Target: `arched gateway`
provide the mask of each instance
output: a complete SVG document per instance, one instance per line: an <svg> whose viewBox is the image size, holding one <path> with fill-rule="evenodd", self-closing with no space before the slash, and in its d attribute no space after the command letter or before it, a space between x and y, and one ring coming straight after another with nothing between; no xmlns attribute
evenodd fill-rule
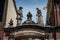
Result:
<svg viewBox="0 0 60 40"><path fill-rule="evenodd" d="M14 36L16 40L27 39L32 39L30 38L35 39L44 39L45 35L45 32L44 31L33 28L26 28L24 29L25 28L22 29L17 32L12 33Z"/></svg>
<svg viewBox="0 0 60 40"><path fill-rule="evenodd" d="M48 35L46 35L46 33L43 27L36 25L32 24L28 25L25 24L14 28L8 28L7 30L9 34L10 32L9 37L9 39L18 40L43 40L48 39ZM46 38L46 36L47 36L47 37Z"/></svg>
<svg viewBox="0 0 60 40"><path fill-rule="evenodd" d="M45 28L38 24L33 21L32 20L32 16L31 12L28 12L27 16L27 20L21 25L19 25L16 27L12 27L5 29L6 30L9 37L9 40L44 40L48 39L48 36ZM11 25L12 23L14 21L11 20L9 24L10 24L11 27L13 25Z"/></svg>
<svg viewBox="0 0 60 40"><path fill-rule="evenodd" d="M12 33L10 34L14 35L15 39L18 40L25 39L25 38L29 39L30 38L35 39L36 38L40 39L44 39L45 33L44 31L38 29L32 28L27 28L29 27L25 28L22 28L19 30ZM31 25L33 27L35 25ZM25 25L28 26L29 26L29 25Z"/></svg>

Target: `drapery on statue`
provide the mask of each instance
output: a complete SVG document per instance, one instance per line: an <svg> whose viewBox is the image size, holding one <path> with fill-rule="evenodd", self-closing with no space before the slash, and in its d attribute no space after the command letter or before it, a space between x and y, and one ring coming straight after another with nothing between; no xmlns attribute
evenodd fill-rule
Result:
<svg viewBox="0 0 60 40"><path fill-rule="evenodd" d="M38 8L36 8L37 12L37 15L41 16L41 10Z"/></svg>

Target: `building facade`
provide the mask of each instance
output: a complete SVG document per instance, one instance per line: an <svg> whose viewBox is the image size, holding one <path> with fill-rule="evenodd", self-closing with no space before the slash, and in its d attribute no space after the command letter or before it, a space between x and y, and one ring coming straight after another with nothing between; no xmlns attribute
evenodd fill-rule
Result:
<svg viewBox="0 0 60 40"><path fill-rule="evenodd" d="M0 33L1 37L0 35L0 40L60 40L60 36L59 38L60 34L59 28L60 30L59 25L60 27L60 1L58 0L48 0L48 4L47 13L47 21L46 22L48 26L51 26L49 27L44 27L43 24L41 12L40 8L37 12L38 20L38 22L36 23L32 20L32 16L31 12L28 12L27 16L27 20L25 22L24 20L24 24L23 22L21 26L22 16L22 9L24 8L20 7L18 11L17 11L15 3L15 0L1 0L0 3L1 7L0 5L0 11L1 9L0 14ZM2 4L2 5L1 6L1 4ZM14 15L14 16L13 17L13 15ZM53 26L53 27L52 28L52 26ZM57 26L59 27L56 27Z"/></svg>
<svg viewBox="0 0 60 40"><path fill-rule="evenodd" d="M54 37L55 38L55 40L60 40L60 37L59 36L60 36L59 26L60 27L60 1L59 0L48 0L48 7L47 7L47 18L46 18L46 25L51 27L55 27L55 32L53 33L53 32L51 32L51 35L53 35L52 39ZM54 33L55 33L55 34ZM54 36L55 35L55 36Z"/></svg>
<svg viewBox="0 0 60 40"><path fill-rule="evenodd" d="M4 27L6 22L6 18L7 6L7 1L9 0L0 0L0 40L3 40L3 35L4 37L3 33L4 35Z"/></svg>
<svg viewBox="0 0 60 40"><path fill-rule="evenodd" d="M47 12L46 25L54 26L58 26L59 28L60 24L60 1L58 0L48 0L48 5Z"/></svg>
<svg viewBox="0 0 60 40"><path fill-rule="evenodd" d="M6 4L5 2L6 6L5 8L4 6L5 10L5 14L4 15L6 16L3 17L5 25L4 23L3 27L3 31L5 27L6 29L8 27L10 23L9 23L11 19L11 21L12 23L12 20L14 20L13 23L14 23L13 27L15 27L17 24L16 15L17 17L16 13L17 15L17 8L16 10L15 0L5 0ZM4 36L3 37L2 40L8 40L8 34L7 36L5 32L2 34L2 32L0 33ZM6 18L5 19L5 17L6 17ZM2 25L2 24L1 23L1 25ZM11 24L11 25L12 25L13 24ZM10 27L11 27L11 26L10 25ZM1 36L1 37L2 37L3 36Z"/></svg>

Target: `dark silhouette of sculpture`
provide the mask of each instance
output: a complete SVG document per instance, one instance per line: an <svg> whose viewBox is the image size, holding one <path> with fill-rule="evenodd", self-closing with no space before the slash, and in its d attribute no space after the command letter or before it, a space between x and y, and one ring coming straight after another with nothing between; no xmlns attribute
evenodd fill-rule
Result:
<svg viewBox="0 0 60 40"><path fill-rule="evenodd" d="M41 14L41 10L38 8L36 8L37 11L37 15L42 16Z"/></svg>
<svg viewBox="0 0 60 40"><path fill-rule="evenodd" d="M30 11L27 15L27 19L30 20L32 20L32 15Z"/></svg>
<svg viewBox="0 0 60 40"><path fill-rule="evenodd" d="M40 9L38 8L36 8L37 12L38 19L37 23L41 26L45 25L43 23L43 21L42 14L40 13L42 13Z"/></svg>

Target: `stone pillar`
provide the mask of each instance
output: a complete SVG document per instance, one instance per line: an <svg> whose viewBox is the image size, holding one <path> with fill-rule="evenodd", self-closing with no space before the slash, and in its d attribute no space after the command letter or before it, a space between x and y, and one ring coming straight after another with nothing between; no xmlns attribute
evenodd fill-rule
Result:
<svg viewBox="0 0 60 40"><path fill-rule="evenodd" d="M9 23L9 28L13 27L13 22L12 17Z"/></svg>

